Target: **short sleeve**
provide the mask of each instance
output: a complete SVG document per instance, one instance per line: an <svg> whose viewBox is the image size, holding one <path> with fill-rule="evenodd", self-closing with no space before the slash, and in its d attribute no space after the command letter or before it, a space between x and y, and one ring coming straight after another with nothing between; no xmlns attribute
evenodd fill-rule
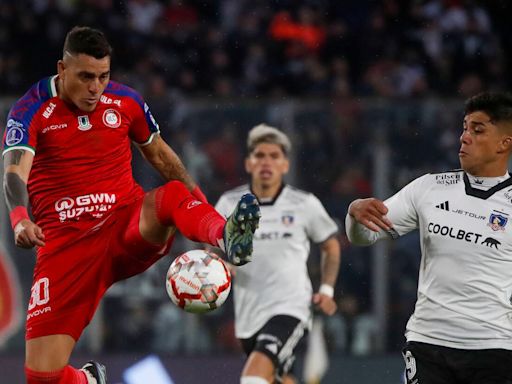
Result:
<svg viewBox="0 0 512 384"><path fill-rule="evenodd" d="M428 174L414 180L384 202L389 211L387 215L388 219L393 223L393 229L401 236L419 227L417 209L419 198L425 192L426 188L425 182L428 180Z"/></svg>
<svg viewBox="0 0 512 384"><path fill-rule="evenodd" d="M152 114L148 105L140 97L139 100L135 100L137 105L132 108L132 114L133 112L132 121L129 130L130 139L139 145L144 146L150 144L155 136L160 132L159 126Z"/></svg>
<svg viewBox="0 0 512 384"><path fill-rule="evenodd" d="M320 243L326 240L338 231L338 227L334 221L329 215L318 198L311 193L308 197L308 202L307 207L308 211L306 229L308 237L315 243Z"/></svg>
<svg viewBox="0 0 512 384"><path fill-rule="evenodd" d="M2 155L4 155L8 152L15 149L22 149L27 150L34 154L37 146L37 125L33 114L17 115L16 110L17 105L15 105L8 115L7 122L3 138L3 148Z"/></svg>

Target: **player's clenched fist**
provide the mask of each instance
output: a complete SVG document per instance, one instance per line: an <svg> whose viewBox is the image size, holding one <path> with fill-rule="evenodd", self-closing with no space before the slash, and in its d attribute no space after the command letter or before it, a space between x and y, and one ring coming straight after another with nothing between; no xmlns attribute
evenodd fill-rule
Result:
<svg viewBox="0 0 512 384"><path fill-rule="evenodd" d="M23 219L14 227L15 241L16 246L29 249L35 246L44 246L45 237L40 227L28 219Z"/></svg>
<svg viewBox="0 0 512 384"><path fill-rule="evenodd" d="M337 306L336 301L332 298L324 294L320 293L317 293L313 295L313 302L317 308L321 310L325 315L331 316L336 312L337 308Z"/></svg>
<svg viewBox="0 0 512 384"><path fill-rule="evenodd" d="M392 223L386 216L388 209L381 200L373 198L368 198L366 199L359 199L354 201L349 207L348 213L357 221L371 230L378 232L381 230L388 230L392 227Z"/></svg>

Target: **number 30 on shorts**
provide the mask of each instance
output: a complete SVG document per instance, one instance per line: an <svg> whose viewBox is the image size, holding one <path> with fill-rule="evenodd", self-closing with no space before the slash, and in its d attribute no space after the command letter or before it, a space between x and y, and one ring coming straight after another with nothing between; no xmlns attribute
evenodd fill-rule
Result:
<svg viewBox="0 0 512 384"><path fill-rule="evenodd" d="M43 305L48 303L50 298L49 295L49 279L45 277L38 280L34 283L31 289L31 295L29 304L28 309L31 310L38 306Z"/></svg>

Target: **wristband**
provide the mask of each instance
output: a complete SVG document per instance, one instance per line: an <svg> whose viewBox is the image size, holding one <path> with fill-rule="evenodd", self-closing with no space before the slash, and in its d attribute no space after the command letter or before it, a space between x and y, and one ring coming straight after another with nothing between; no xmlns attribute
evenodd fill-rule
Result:
<svg viewBox="0 0 512 384"><path fill-rule="evenodd" d="M320 288L319 289L319 293L329 297L332 298L333 298L334 294L334 288L328 284L321 284Z"/></svg>
<svg viewBox="0 0 512 384"><path fill-rule="evenodd" d="M26 219L30 220L30 217L29 217L27 208L24 206L16 206L10 213L11 227L12 225L13 231L16 226L21 220Z"/></svg>
<svg viewBox="0 0 512 384"><path fill-rule="evenodd" d="M196 186L191 192L192 195L198 200L204 203L208 203L207 197L204 194L201 190L197 184Z"/></svg>

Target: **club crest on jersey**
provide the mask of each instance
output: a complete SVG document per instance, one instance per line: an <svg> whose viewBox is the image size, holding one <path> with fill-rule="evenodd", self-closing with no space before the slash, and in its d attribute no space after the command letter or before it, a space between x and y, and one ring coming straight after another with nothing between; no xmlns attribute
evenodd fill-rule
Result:
<svg viewBox="0 0 512 384"><path fill-rule="evenodd" d="M82 131L86 131L92 128L92 124L90 124L89 117L86 115L82 115L84 116L78 116L78 129Z"/></svg>
<svg viewBox="0 0 512 384"><path fill-rule="evenodd" d="M294 220L294 216L291 214L283 214L282 218L282 222L285 226L289 226L293 224Z"/></svg>
<svg viewBox="0 0 512 384"><path fill-rule="evenodd" d="M490 214L488 226L490 226L492 230L497 231L499 230L504 231L506 225L508 221L508 218L506 214L496 211Z"/></svg>
<svg viewBox="0 0 512 384"><path fill-rule="evenodd" d="M103 116L103 123L108 127L113 128L117 128L120 126L121 122L121 117L120 113L116 110L112 109L108 109L104 111Z"/></svg>

